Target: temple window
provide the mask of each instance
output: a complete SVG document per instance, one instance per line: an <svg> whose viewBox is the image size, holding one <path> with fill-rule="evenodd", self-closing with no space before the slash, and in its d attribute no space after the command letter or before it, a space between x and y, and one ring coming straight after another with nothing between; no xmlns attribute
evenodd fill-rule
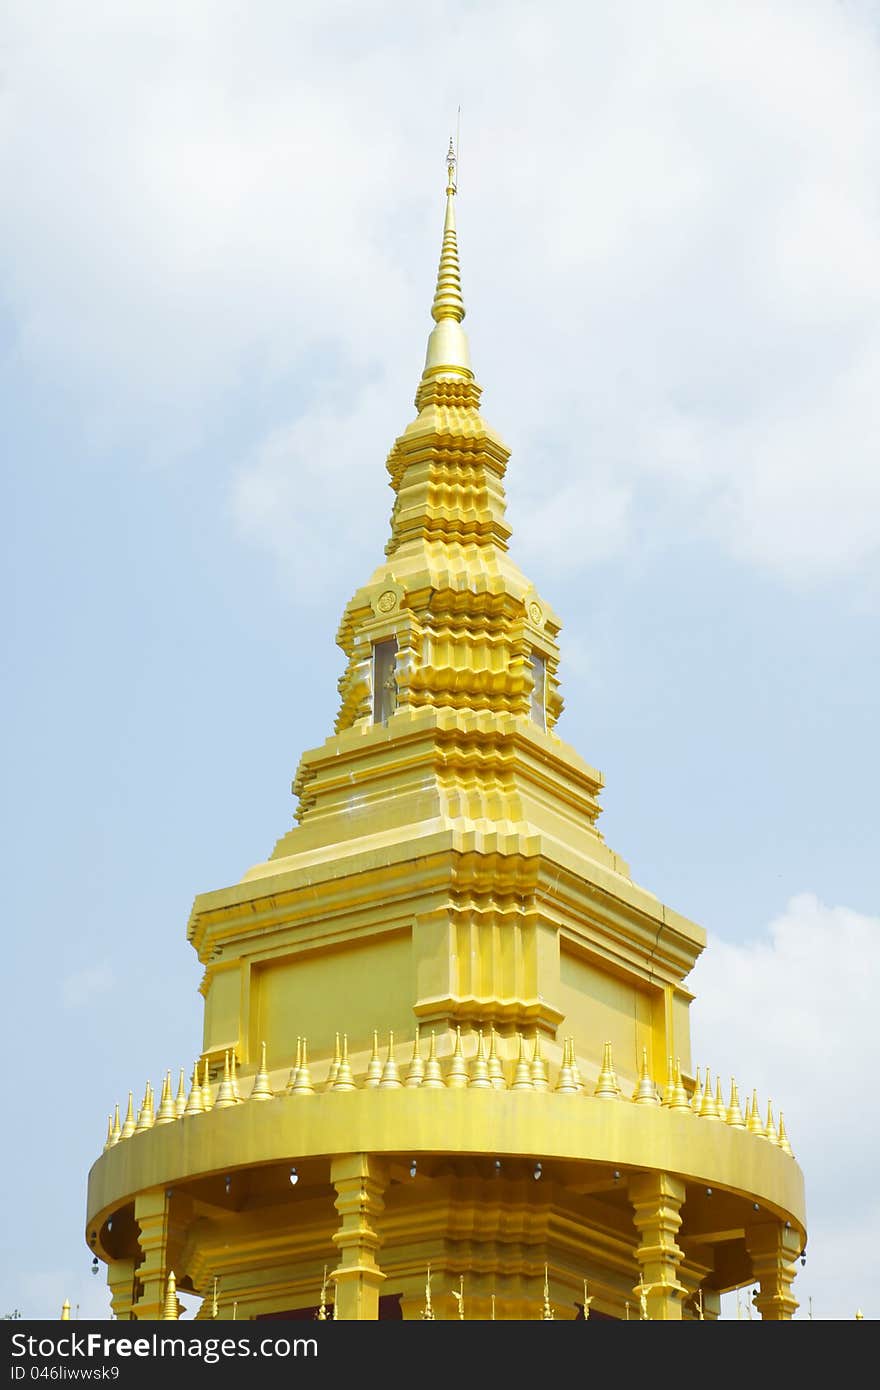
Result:
<svg viewBox="0 0 880 1390"><path fill-rule="evenodd" d="M393 637L373 644L373 723L385 723L394 712L397 705L396 661L397 651L397 638Z"/></svg>

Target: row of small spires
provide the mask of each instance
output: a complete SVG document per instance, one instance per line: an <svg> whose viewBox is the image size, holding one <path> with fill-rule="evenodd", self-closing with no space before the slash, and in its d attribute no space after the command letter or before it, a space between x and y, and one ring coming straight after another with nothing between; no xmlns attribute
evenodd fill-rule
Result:
<svg viewBox="0 0 880 1390"><path fill-rule="evenodd" d="M732 1077L729 1104L724 1104L719 1076L713 1089L708 1068L703 1083L697 1067L695 1091L689 1096L683 1084L680 1062L669 1057L667 1083L662 1094L648 1072L647 1048L643 1048L639 1077L631 1099L635 1104L659 1106L727 1124L770 1141L790 1156L792 1152L781 1111L777 1128L770 1101L763 1122L755 1091L742 1110L737 1083ZM411 1059L403 1077L393 1054L394 1035L390 1032L386 1058L380 1058L378 1032L373 1033L373 1050L361 1088L397 1089L402 1087L509 1089L492 1030L487 1051L482 1030L469 1072L462 1048L461 1031L457 1027L455 1045L445 1077L436 1053L436 1038L432 1031L428 1059L421 1055L418 1029ZM175 1097L169 1070L166 1074L157 1112L151 1082L147 1082L144 1099L135 1118L133 1093L129 1092L127 1112L121 1123L118 1104L109 1120L104 1151L137 1133L188 1116L241 1103L234 1051L227 1051L216 1096L212 1095L207 1058L200 1077L196 1062L188 1095L182 1068ZM519 1036L519 1055L509 1090L520 1091L548 1091L550 1087L547 1063L541 1052L540 1035L536 1035L530 1057L525 1037ZM345 1092L358 1089L349 1060L347 1036L337 1034L335 1050L324 1089ZM296 1056L283 1094L310 1095L315 1093L309 1065L307 1039L298 1038ZM586 1091L575 1058L573 1037L566 1037L555 1089L558 1094ZM592 1095L602 1099L620 1099L623 1094L613 1064L611 1042L605 1042L601 1067ZM275 1098L266 1066L266 1043L261 1046L261 1062L247 1100L268 1101Z"/></svg>

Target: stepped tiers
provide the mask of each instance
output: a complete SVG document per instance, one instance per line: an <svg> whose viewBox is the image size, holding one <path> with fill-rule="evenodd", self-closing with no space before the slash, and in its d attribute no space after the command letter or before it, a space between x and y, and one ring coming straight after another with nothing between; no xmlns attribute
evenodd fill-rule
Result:
<svg viewBox="0 0 880 1390"><path fill-rule="evenodd" d="M204 1047L193 1069L110 1116L105 1149L89 1174L87 1241L106 1268L117 1318L173 1317L178 1291L202 1295L201 1316L252 1318L305 1310L339 1319L584 1317L671 1319L714 1318L722 1291L755 1284L762 1317L791 1318L793 1267L806 1242L803 1180L780 1117L691 1069L687 977L705 942L703 931L639 886L598 829L601 776L555 733L561 708L559 618L509 557L503 482L509 451L483 418L467 345L455 223L455 160L450 149L441 258L416 415L387 459L394 500L386 557L346 607L337 638L346 659L334 734L302 757L295 779L297 822L239 883L196 898L188 935L203 965Z"/></svg>

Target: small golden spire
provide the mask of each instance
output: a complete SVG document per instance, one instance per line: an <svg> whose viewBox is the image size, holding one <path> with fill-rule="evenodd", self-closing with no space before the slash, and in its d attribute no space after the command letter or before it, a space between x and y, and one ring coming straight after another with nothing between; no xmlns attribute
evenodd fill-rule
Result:
<svg viewBox="0 0 880 1390"><path fill-rule="evenodd" d="M325 1265L323 1271L323 1278L320 1295L320 1302L316 1315L316 1320L328 1320L327 1308L326 1303L328 1277L327 1276L327 1266Z"/></svg>
<svg viewBox="0 0 880 1390"><path fill-rule="evenodd" d="M420 1053L420 1028L416 1024L412 1056L407 1070L405 1084L406 1088L414 1088L420 1086L425 1076L425 1065Z"/></svg>
<svg viewBox="0 0 880 1390"><path fill-rule="evenodd" d="M719 1120L727 1122L727 1111L723 1101L722 1088L720 1078L720 1074L716 1074L716 1081L715 1104Z"/></svg>
<svg viewBox="0 0 880 1390"><path fill-rule="evenodd" d="M230 1077L234 1099L237 1104L241 1101L241 1096L239 1090L237 1074L237 1060L235 1050L231 1048L230 1053Z"/></svg>
<svg viewBox="0 0 880 1390"><path fill-rule="evenodd" d="M492 1082L489 1075L488 1062L485 1051L483 1031L481 1027L478 1036L478 1046L471 1070L470 1087L481 1089L492 1089Z"/></svg>
<svg viewBox="0 0 880 1390"><path fill-rule="evenodd" d="M254 1082L249 1099L257 1101L265 1101L272 1100L273 1096L266 1064L266 1042L262 1040L260 1066L255 1076Z"/></svg>
<svg viewBox="0 0 880 1390"><path fill-rule="evenodd" d="M374 1029L372 1052L363 1084L364 1088L378 1088L382 1075L382 1063L379 1056L378 1031Z"/></svg>
<svg viewBox="0 0 880 1390"><path fill-rule="evenodd" d="M780 1111L778 1138L778 1147L789 1156L793 1156L791 1146L786 1132L783 1112Z"/></svg>
<svg viewBox="0 0 880 1390"><path fill-rule="evenodd" d="M230 1054L227 1049L224 1053L224 1066L223 1075L214 1104L215 1108L228 1108L236 1104L236 1097L232 1086L230 1064Z"/></svg>
<svg viewBox="0 0 880 1390"><path fill-rule="evenodd" d="M588 1295L588 1282L585 1278L583 1282L584 1288L584 1300L583 1304L584 1310L584 1319L587 1320L590 1315L590 1307L594 1297Z"/></svg>
<svg viewBox="0 0 880 1390"><path fill-rule="evenodd" d="M106 1140L103 1146L103 1152L106 1152L114 1145L115 1141L113 1135L113 1117L108 1115Z"/></svg>
<svg viewBox="0 0 880 1390"><path fill-rule="evenodd" d="M151 1128L154 1124L155 1120L152 1084L148 1081L146 1085L144 1097L138 1116L136 1130L138 1132Z"/></svg>
<svg viewBox="0 0 880 1390"><path fill-rule="evenodd" d="M399 1089L403 1086L398 1065L393 1055L394 1041L393 1031L389 1031L387 1054L382 1070L380 1084L381 1089Z"/></svg>
<svg viewBox="0 0 880 1390"><path fill-rule="evenodd" d="M613 1065L612 1052L612 1045L610 1041L604 1042L602 1066L598 1076L596 1086L594 1090L594 1096L601 1098L612 1098L616 1099L620 1097L621 1091Z"/></svg>
<svg viewBox="0 0 880 1390"><path fill-rule="evenodd" d="M429 338L423 379L437 373L458 375L472 380L468 341L461 324L466 314L461 287L454 205L456 156L451 140L447 158L447 202L440 259L435 293L431 311L435 324Z"/></svg>
<svg viewBox="0 0 880 1390"><path fill-rule="evenodd" d="M747 1118L746 1124L749 1132L758 1136L766 1137L763 1125L760 1116L756 1090L753 1090L750 1109Z"/></svg>
<svg viewBox="0 0 880 1390"><path fill-rule="evenodd" d="M295 1075L293 1089L293 1095L311 1095L315 1094L311 1077L308 1059L308 1040L304 1035L301 1040L301 1048L299 1062Z"/></svg>
<svg viewBox="0 0 880 1390"><path fill-rule="evenodd" d="M525 1037L520 1033L519 1038L519 1054L515 1069L513 1083L511 1089L515 1091L534 1091L534 1086L531 1073L531 1067L526 1054Z"/></svg>
<svg viewBox="0 0 880 1390"><path fill-rule="evenodd" d="M738 1089L735 1079L731 1076L730 1101L726 1111L728 1125L735 1128L744 1129L746 1125L741 1109Z"/></svg>
<svg viewBox="0 0 880 1390"><path fill-rule="evenodd" d="M181 1067L179 1071L179 1081L175 1103L175 1109L177 1118L181 1118L185 1112L187 1100L184 1069Z"/></svg>
<svg viewBox="0 0 880 1390"><path fill-rule="evenodd" d="M775 1145L778 1143L778 1136L772 1110L772 1101L768 1099L767 1112L764 1130L764 1137Z"/></svg>
<svg viewBox="0 0 880 1390"><path fill-rule="evenodd" d="M286 1094L292 1094L296 1083L297 1076L301 1068L302 1058L302 1039L300 1035L297 1035L296 1042L296 1050L294 1062L289 1072L285 1090Z"/></svg>
<svg viewBox="0 0 880 1390"><path fill-rule="evenodd" d="M348 1043L347 1034L343 1034L342 1052L336 1078L333 1084L333 1091L352 1091L356 1089L348 1054Z"/></svg>
<svg viewBox="0 0 880 1390"><path fill-rule="evenodd" d="M425 1291L425 1304L423 1309L420 1314L421 1320L436 1320L432 1305L431 1292L431 1267L429 1263L427 1269Z"/></svg>
<svg viewBox="0 0 880 1390"><path fill-rule="evenodd" d="M340 1036L338 1032L335 1035L335 1043L334 1054L330 1064L327 1080L327 1085L328 1089L332 1087L336 1080L341 1059L340 1042Z"/></svg>
<svg viewBox="0 0 880 1390"><path fill-rule="evenodd" d="M70 1319L70 1313L71 1305L69 1300L65 1299L62 1305L60 1320L66 1321Z"/></svg>
<svg viewBox="0 0 880 1390"><path fill-rule="evenodd" d="M193 1068L191 1085L184 1112L186 1116L203 1113L204 1107L203 1103L202 1090L199 1084L198 1077L198 1062L196 1062Z"/></svg>
<svg viewBox="0 0 880 1390"><path fill-rule="evenodd" d="M673 1086L671 1093L665 1101L669 1109L676 1112L691 1112L691 1105L683 1083L681 1069L680 1060L676 1059L674 1071Z"/></svg>
<svg viewBox="0 0 880 1390"><path fill-rule="evenodd" d="M169 1069L165 1076L160 1101L160 1108L155 1120L156 1125L168 1123L177 1119L177 1113L171 1087L171 1073Z"/></svg>
<svg viewBox="0 0 880 1390"><path fill-rule="evenodd" d="M202 1080L201 1088L203 1111L206 1113L213 1109L214 1101L211 1089L209 1060L206 1056L203 1063Z"/></svg>
<svg viewBox="0 0 880 1390"><path fill-rule="evenodd" d="M166 1287L166 1291L162 1316L162 1320L179 1320L179 1306L176 1294L176 1280L173 1271L169 1271Z"/></svg>
<svg viewBox="0 0 880 1390"><path fill-rule="evenodd" d="M459 1290L451 1289L452 1295L456 1301L458 1308L458 1320L465 1320L464 1307L464 1277L462 1273L460 1277L460 1285Z"/></svg>
<svg viewBox="0 0 880 1390"><path fill-rule="evenodd" d="M864 1320L864 1316L863 1312L861 1308L857 1308L854 1317L855 1320Z"/></svg>
<svg viewBox="0 0 880 1390"><path fill-rule="evenodd" d="M583 1080L578 1066L575 1049L575 1041L572 1034L569 1039L570 1043L570 1064L572 1071L572 1076L577 1092L584 1090Z"/></svg>
<svg viewBox="0 0 880 1390"><path fill-rule="evenodd" d="M650 1076L648 1068L647 1049L643 1046L642 1057L637 1085L632 1098L635 1103L643 1105L660 1105L656 1087Z"/></svg>
<svg viewBox="0 0 880 1390"><path fill-rule="evenodd" d="M693 1094L691 1100L691 1108L696 1115L700 1115L701 1106L703 1097L700 1073L700 1068L697 1066L695 1076L695 1085Z"/></svg>
<svg viewBox="0 0 880 1390"><path fill-rule="evenodd" d="M536 1030L533 1055L530 1066L530 1076L536 1091L549 1091L549 1082L546 1062L542 1055L540 1034Z"/></svg>
<svg viewBox="0 0 880 1390"><path fill-rule="evenodd" d="M666 1084L663 1090L662 1099L662 1105L665 1107L670 1107L675 1089L675 1075L673 1058L669 1054L668 1059Z"/></svg>
<svg viewBox="0 0 880 1390"><path fill-rule="evenodd" d="M490 1028L490 1037L489 1052L487 1061L488 1075L494 1090L507 1090L507 1084L502 1063L497 1054L497 1042L494 1024Z"/></svg>
<svg viewBox="0 0 880 1390"><path fill-rule="evenodd" d="M578 1088L574 1080L573 1070L570 1059L571 1051L571 1040L567 1037L563 1043L563 1049L562 1058L555 1089L557 1093L576 1093Z"/></svg>
<svg viewBox="0 0 880 1390"><path fill-rule="evenodd" d="M457 1025L455 1046L451 1057L449 1070L446 1079L447 1087L453 1089L462 1089L468 1086L469 1078L462 1047L460 1026Z"/></svg>
<svg viewBox="0 0 880 1390"><path fill-rule="evenodd" d="M705 1075L705 1084L699 1112L700 1117L715 1120L722 1119L719 1115L714 1094L712 1089L710 1072L707 1067Z"/></svg>
<svg viewBox="0 0 880 1390"><path fill-rule="evenodd" d="M113 1125L111 1133L112 1141L114 1145L118 1142L121 1136L121 1129L118 1103L114 1107Z"/></svg>
<svg viewBox="0 0 880 1390"><path fill-rule="evenodd" d="M432 1089L445 1088L445 1084L440 1063L436 1054L436 1037L432 1029L429 1050L429 1056L426 1063L424 1077L421 1083L423 1087Z"/></svg>
<svg viewBox="0 0 880 1390"><path fill-rule="evenodd" d="M120 1140L125 1140L129 1139L136 1129L136 1124L133 1106L133 1093L129 1090L128 1097L128 1104L126 1114L120 1135Z"/></svg>
<svg viewBox="0 0 880 1390"><path fill-rule="evenodd" d="M541 1320L555 1320L555 1315L550 1303L549 1292L549 1281L548 1266L545 1262L544 1273L543 1306L542 1311Z"/></svg>

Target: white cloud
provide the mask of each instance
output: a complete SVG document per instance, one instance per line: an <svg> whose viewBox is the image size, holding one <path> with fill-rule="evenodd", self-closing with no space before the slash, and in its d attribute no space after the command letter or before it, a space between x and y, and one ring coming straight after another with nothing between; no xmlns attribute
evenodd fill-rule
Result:
<svg viewBox="0 0 880 1390"><path fill-rule="evenodd" d="M64 1005L69 1008L83 1008L92 1003L95 998L111 990L115 984L115 977L112 969L107 962L101 962L91 966L85 967L68 975L61 983L61 995Z"/></svg>
<svg viewBox="0 0 880 1390"><path fill-rule="evenodd" d="M326 520L325 466L348 440L364 455L332 506L337 543L356 540L368 486L382 490L382 457L406 419L421 360L438 235L447 115L464 106L460 220L465 282L477 368L487 385L487 415L515 444L511 510L557 538L556 563L571 570L695 528L742 559L795 583L865 573L880 544L880 478L874 384L880 359L880 206L875 179L880 51L870 6L819 0L584 8L569 3L443 6L444 43L426 43L425 14L393 1L361 15L347 6L266 4L243 25L238 5L180 8L160 1L115 12L92 2L47 24L43 8L19 3L8 35L2 168L7 208L1 237L19 355L47 382L62 380L85 412L93 437L115 445L140 439L160 458L205 439L231 394L289 381L290 414L267 422L235 469L234 502L245 529L288 563L295 534L307 567L320 561L317 533ZM288 438L291 473L278 442Z"/></svg>
<svg viewBox="0 0 880 1390"><path fill-rule="evenodd" d="M735 1074L743 1092L756 1088L764 1105L772 1096L776 1115L782 1107L794 1151L806 1177L809 1257L795 1284L804 1317L812 1296L815 1317L851 1318L859 1305L868 1316L880 1316L880 1293L875 1254L880 1234L880 1206L872 1196L880 1147L880 1117L872 1101L876 1068L876 993L880 972L880 920L842 907L827 907L811 894L795 896L762 937L741 945L712 939L689 981L698 996L692 1010L696 1058L724 1077Z"/></svg>

